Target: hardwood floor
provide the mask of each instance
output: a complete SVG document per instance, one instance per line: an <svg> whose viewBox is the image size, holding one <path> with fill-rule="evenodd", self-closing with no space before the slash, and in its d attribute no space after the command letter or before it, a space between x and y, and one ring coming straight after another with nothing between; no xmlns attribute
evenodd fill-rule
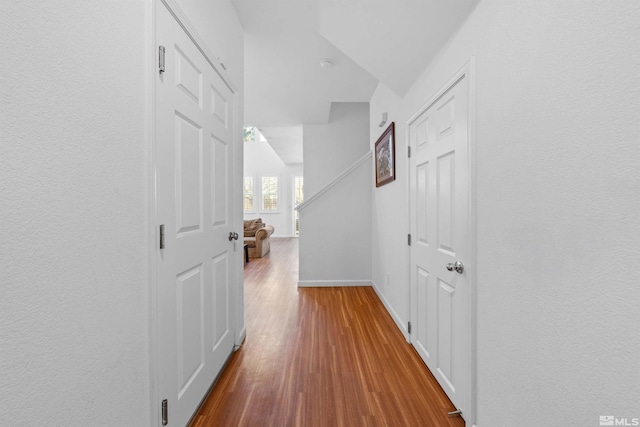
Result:
<svg viewBox="0 0 640 427"><path fill-rule="evenodd" d="M446 413L455 409L415 351L405 340L371 287L332 288L297 288L298 268L297 239L272 239L270 255L261 259L253 259L245 266L245 297L247 337L242 347L234 354L209 395L192 421L191 426L387 426L465 426L460 417L448 417Z"/></svg>

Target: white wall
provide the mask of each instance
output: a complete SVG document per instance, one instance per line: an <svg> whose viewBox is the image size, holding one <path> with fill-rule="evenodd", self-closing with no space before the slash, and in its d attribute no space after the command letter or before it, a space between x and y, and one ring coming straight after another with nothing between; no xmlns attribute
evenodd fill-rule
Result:
<svg viewBox="0 0 640 427"><path fill-rule="evenodd" d="M476 110L475 123L477 234L477 334L478 426L598 425L600 415L640 417L640 379L638 311L640 304L640 273L633 267L640 256L640 175L637 168L640 163L640 57L636 54L640 41L640 5L635 1L593 2L516 2L484 0L459 32L401 101L393 97L386 88L380 86L371 101L372 123L379 118L379 111L391 111L398 124L398 150L406 150L406 122L473 54L476 59ZM394 205L406 192L406 163L398 167L399 185L389 194L375 191L373 203L377 211L373 234L381 233L374 247L374 281L380 286L382 273L408 262L405 253L386 256L399 242L381 232L387 227L401 228L389 218L406 218L406 204ZM406 317L407 274L396 272L403 281L382 288L398 314Z"/></svg>
<svg viewBox="0 0 640 427"><path fill-rule="evenodd" d="M372 176L371 164L367 161L345 178L337 185L300 211L299 264L299 286L369 286L371 282L371 204L370 193L367 188Z"/></svg>
<svg viewBox="0 0 640 427"><path fill-rule="evenodd" d="M355 169L338 184L321 195L300 211L299 266L299 286L366 285L371 284L371 193L369 185L372 179L372 166L370 162L366 162ZM308 201L369 151L369 132L368 103L333 103L329 123L322 125L304 125L304 144L303 148L304 168L305 200Z"/></svg>
<svg viewBox="0 0 640 427"><path fill-rule="evenodd" d="M3 49L0 118L2 132L0 148L0 236L0 379L0 425L150 425L150 398L148 332L148 221L147 208L149 177L145 65L149 57L146 41L150 32L148 6L143 2L118 1L104 2L65 1L61 2L2 2L3 23L0 27Z"/></svg>
<svg viewBox="0 0 640 427"><path fill-rule="evenodd" d="M368 132L369 126L368 103L355 102L351 103L331 103L330 118L328 124L304 124L303 129L303 155L305 167L305 198L314 195L362 156L369 151L369 137Z"/></svg>
<svg viewBox="0 0 640 427"><path fill-rule="evenodd" d="M391 90L380 82L370 102L370 142L372 151L377 140L392 122L395 122L396 168L396 180L383 186L375 188L375 182L369 185L372 189L372 281L385 305L400 328L406 335L409 318L409 277L408 264L409 248L407 244L407 236L409 228L407 209L407 176L406 119L401 118L400 105L401 99ZM379 127L383 112L387 112L387 122L383 127Z"/></svg>
<svg viewBox="0 0 640 427"><path fill-rule="evenodd" d="M254 211L244 213L244 219L262 218L265 223L275 227L273 237L291 237L295 235L293 215L294 202L293 195L293 181L295 176L303 176L302 165L286 165L269 144L262 141L244 143L244 177L254 177ZM264 212L261 207L261 180L262 176L277 176L279 180L279 210L275 212Z"/></svg>
<svg viewBox="0 0 640 427"><path fill-rule="evenodd" d="M157 414L151 412L149 292L150 199L149 74L156 55L152 44L151 1L84 2L67 0L54 3L2 2L0 36L3 41L0 92L0 140L0 284L0 425L150 425ZM242 90L242 31L229 0L200 5L188 15L205 21L210 31L222 30L217 42L239 55L227 63L237 86ZM203 32L208 43L214 34Z"/></svg>

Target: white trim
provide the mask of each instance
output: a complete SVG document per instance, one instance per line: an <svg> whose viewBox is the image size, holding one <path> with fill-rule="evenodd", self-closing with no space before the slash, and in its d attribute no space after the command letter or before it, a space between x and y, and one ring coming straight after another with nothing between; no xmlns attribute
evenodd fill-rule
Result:
<svg viewBox="0 0 640 427"><path fill-rule="evenodd" d="M256 208L256 177L254 176L247 176L243 174L242 183L242 204L243 214L255 214L259 212ZM245 178L251 178L252 180L252 187L253 205L253 209L251 210L244 210L244 182ZM244 160L243 162L243 173L244 171Z"/></svg>
<svg viewBox="0 0 640 427"><path fill-rule="evenodd" d="M406 272L408 280L408 286L405 299L407 311L406 322L413 322L414 310L412 296L412 289L413 285L412 280L412 267L411 263L412 257L412 245L407 245L405 249L405 254L407 262L406 267ZM407 232L408 236L412 234L412 224L411 220L412 214L411 183L412 178L411 175L411 157L407 155L405 156L406 180L406 190L405 194L407 202L406 207L407 205L407 223L408 227ZM409 127L409 120L404 128L406 146L408 151L412 149L411 156L416 156L417 154L411 146ZM411 335L407 330L406 337L407 341L412 345L412 339ZM418 236L412 236L413 240Z"/></svg>
<svg viewBox="0 0 640 427"><path fill-rule="evenodd" d="M184 29L186 33L203 55L234 95L238 90L236 86L229 77L225 67L220 61L209 49L205 41L200 35L196 29L191 23L184 12L180 8L176 0L160 0L174 17L180 26Z"/></svg>
<svg viewBox="0 0 640 427"><path fill-rule="evenodd" d="M263 174L259 175L259 193L260 193L258 210L257 214L280 214L282 211L281 207L282 201L281 192L281 184L282 180L280 174L276 173L274 174L268 173L270 174ZM263 181L264 178L273 178L277 178L277 210L265 210L263 204L264 204Z"/></svg>
<svg viewBox="0 0 640 427"><path fill-rule="evenodd" d="M303 187L303 202L304 200L304 175L298 175L294 172L292 175L292 184L291 199L293 207L291 214L291 231L294 237L297 237L296 232L296 215L298 215L298 224L299 222L299 213L296 209L295 203L296 199L296 178L299 177L302 179Z"/></svg>
<svg viewBox="0 0 640 427"><path fill-rule="evenodd" d="M232 205L236 207L232 209L233 215L232 224L235 220L237 229L241 234L243 229L244 209L244 160L243 121L244 102L242 93L238 92L232 93L233 105L233 128L232 137L233 167L231 188L234 194L230 196ZM233 322L234 342L234 346L240 346L246 337L244 291L244 252L241 246L234 243L235 260L236 264L234 286L234 302L229 304L231 308L235 313L235 318Z"/></svg>
<svg viewBox="0 0 640 427"><path fill-rule="evenodd" d="M363 164L367 162L372 156L372 151L368 151L364 156L357 160L349 167L328 184L323 188L307 200L300 204L295 207L296 210L300 211L305 208L314 201L320 197L330 189L336 185L346 177L356 170Z"/></svg>
<svg viewBox="0 0 640 427"><path fill-rule="evenodd" d="M303 281L298 281L298 287L343 287L372 286L372 282L369 280L305 280Z"/></svg>
<svg viewBox="0 0 640 427"><path fill-rule="evenodd" d="M468 273L470 289L470 311L469 315L471 327L470 360L469 372L470 376L470 406L469 415L466 420L466 425L476 422L477 414L477 297L477 273L478 269L477 254L477 223L476 219L477 209L476 203L477 197L476 185L477 181L476 144L475 130L476 126L476 73L475 56L471 56L465 65L468 81L467 89L468 93L468 115L467 119L469 184L468 189L468 204L470 243L469 254L473 267Z"/></svg>
<svg viewBox="0 0 640 427"><path fill-rule="evenodd" d="M158 334L157 295L157 248L156 244L159 240L158 231L157 210L156 171L157 167L156 148L156 84L155 73L157 69L157 58L156 53L158 49L156 30L156 2L149 2L147 13L147 66L145 70L147 97L147 106L149 110L146 115L149 121L147 125L147 137L149 161L149 168L147 176L148 182L148 236L147 246L148 252L148 294L149 360L149 376L150 416L151 426L161 425L160 414L160 405L161 399L159 395L158 384L159 379L157 338Z"/></svg>
<svg viewBox="0 0 640 427"><path fill-rule="evenodd" d="M469 301L469 364L468 368L469 376L469 407L465 413L465 425L470 425L475 421L477 409L476 405L477 399L477 331L476 327L477 313L477 249L476 198L476 185L475 115L476 111L475 104L475 57L471 56L453 75L445 84L441 85L437 92L406 121L406 135L407 146L410 146L409 126L423 113L434 104L452 87L463 79L467 78L467 137L468 207L469 233L470 237L469 246L469 265L473 268L466 270L470 290ZM416 314L412 308L411 293L413 285L411 275L411 254L409 250L408 265L410 282L409 293L409 318L411 322ZM409 211L409 225L411 234L411 177L407 181L407 192ZM411 336L408 337L411 343Z"/></svg>
<svg viewBox="0 0 640 427"><path fill-rule="evenodd" d="M407 121L406 125L409 126L413 122L423 113L434 104L443 96L448 92L448 90L456 84L466 76L468 71L468 62L463 68L456 72L454 76L438 90L437 94L435 95L427 102L417 110L417 112Z"/></svg>
<svg viewBox="0 0 640 427"><path fill-rule="evenodd" d="M407 329L407 325L404 325L401 318L397 313L381 291L379 289L375 282L372 282L372 286L374 290L399 329L403 334L407 342L410 343L410 336Z"/></svg>

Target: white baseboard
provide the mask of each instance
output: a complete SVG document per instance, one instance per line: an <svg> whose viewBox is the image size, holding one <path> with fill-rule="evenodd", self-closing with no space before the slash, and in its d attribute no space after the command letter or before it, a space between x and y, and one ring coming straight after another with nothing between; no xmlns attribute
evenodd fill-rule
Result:
<svg viewBox="0 0 640 427"><path fill-rule="evenodd" d="M397 326L403 334L407 342L410 342L410 336L407 329L407 325L399 316L392 307L386 298L379 289L375 282L372 282L372 286L378 296L396 324Z"/></svg>
<svg viewBox="0 0 640 427"><path fill-rule="evenodd" d="M298 287L338 287L361 286L371 286L372 282L369 280L306 280L302 281L298 281Z"/></svg>

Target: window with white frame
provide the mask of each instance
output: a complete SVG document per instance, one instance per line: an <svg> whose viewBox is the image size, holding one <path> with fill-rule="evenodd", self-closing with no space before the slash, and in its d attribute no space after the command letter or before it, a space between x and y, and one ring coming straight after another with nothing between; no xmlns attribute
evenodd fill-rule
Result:
<svg viewBox="0 0 640 427"><path fill-rule="evenodd" d="M243 130L243 136L244 142L255 142L255 132L256 128L254 127L245 127Z"/></svg>
<svg viewBox="0 0 640 427"><path fill-rule="evenodd" d="M261 207L262 211L266 212L279 211L278 188L278 177L270 176L262 177L262 205Z"/></svg>
<svg viewBox="0 0 640 427"><path fill-rule="evenodd" d="M304 201L303 188L303 176L295 176L294 181L294 200L295 206L299 205ZM294 226L295 230L295 236L299 235L299 213L296 208L294 218L295 222Z"/></svg>
<svg viewBox="0 0 640 427"><path fill-rule="evenodd" d="M247 212L255 212L254 203L254 181L253 177L244 177L243 197L244 211Z"/></svg>

